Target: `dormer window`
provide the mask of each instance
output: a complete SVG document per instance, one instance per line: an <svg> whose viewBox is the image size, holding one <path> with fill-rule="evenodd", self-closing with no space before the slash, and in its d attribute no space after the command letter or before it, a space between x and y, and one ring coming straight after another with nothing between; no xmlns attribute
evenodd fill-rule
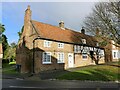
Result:
<svg viewBox="0 0 120 90"><path fill-rule="evenodd" d="M86 39L82 39L82 44L86 44Z"/></svg>

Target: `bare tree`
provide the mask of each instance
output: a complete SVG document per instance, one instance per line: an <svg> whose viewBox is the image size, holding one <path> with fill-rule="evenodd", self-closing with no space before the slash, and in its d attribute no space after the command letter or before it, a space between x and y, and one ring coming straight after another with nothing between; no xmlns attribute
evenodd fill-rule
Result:
<svg viewBox="0 0 120 90"><path fill-rule="evenodd" d="M104 37L108 39L112 39L118 44L120 44L120 1L118 2L100 2L96 4L94 8L92 13L87 17L86 18L85 23L85 27L88 32L93 35L97 34L96 33L96 28L99 28L99 35L100 37Z"/></svg>

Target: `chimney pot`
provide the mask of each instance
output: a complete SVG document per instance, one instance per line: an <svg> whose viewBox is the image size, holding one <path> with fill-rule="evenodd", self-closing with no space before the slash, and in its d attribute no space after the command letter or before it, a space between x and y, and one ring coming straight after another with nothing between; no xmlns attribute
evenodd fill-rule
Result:
<svg viewBox="0 0 120 90"><path fill-rule="evenodd" d="M65 29L64 26L64 21L60 21L59 26L61 29Z"/></svg>
<svg viewBox="0 0 120 90"><path fill-rule="evenodd" d="M81 32L83 34L85 34L85 30L83 26Z"/></svg>

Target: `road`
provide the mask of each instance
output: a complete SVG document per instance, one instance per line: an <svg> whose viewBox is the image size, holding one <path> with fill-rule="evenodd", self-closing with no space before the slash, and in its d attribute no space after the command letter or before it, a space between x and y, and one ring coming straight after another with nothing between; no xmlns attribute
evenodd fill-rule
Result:
<svg viewBox="0 0 120 90"><path fill-rule="evenodd" d="M89 90L120 90L120 83L110 82L96 82L80 81L74 81L76 80L71 81L67 80L69 81L66 80L66 81L61 80L63 81L51 80L45 80L37 81L31 80L33 81L28 80L16 79L3 79L2 83L2 87L3 89L1 90L25 90L23 89L27 90L25 89L29 90L27 89L32 90L88 90L89 87Z"/></svg>

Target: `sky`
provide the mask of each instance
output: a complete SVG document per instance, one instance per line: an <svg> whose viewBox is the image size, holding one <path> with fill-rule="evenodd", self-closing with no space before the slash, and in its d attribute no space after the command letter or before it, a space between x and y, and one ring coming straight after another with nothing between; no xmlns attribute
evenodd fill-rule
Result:
<svg viewBox="0 0 120 90"><path fill-rule="evenodd" d="M81 29L84 25L83 21L85 20L85 16L86 17L91 13L94 6L95 2L41 2L35 1L37 2L1 2L0 5L0 9L1 7L0 13L2 13L2 18L0 14L0 19L0 23L4 24L6 29L4 33L7 36L9 44L13 42L15 42L17 43L19 38L18 33L21 29L24 23L24 17L25 11L26 9L29 4L32 11L32 20L35 20L40 22L47 23L53 25L58 26L60 20L64 21L65 25L65 27L72 29L76 31L80 31ZM1 6L2 3L2 8Z"/></svg>

